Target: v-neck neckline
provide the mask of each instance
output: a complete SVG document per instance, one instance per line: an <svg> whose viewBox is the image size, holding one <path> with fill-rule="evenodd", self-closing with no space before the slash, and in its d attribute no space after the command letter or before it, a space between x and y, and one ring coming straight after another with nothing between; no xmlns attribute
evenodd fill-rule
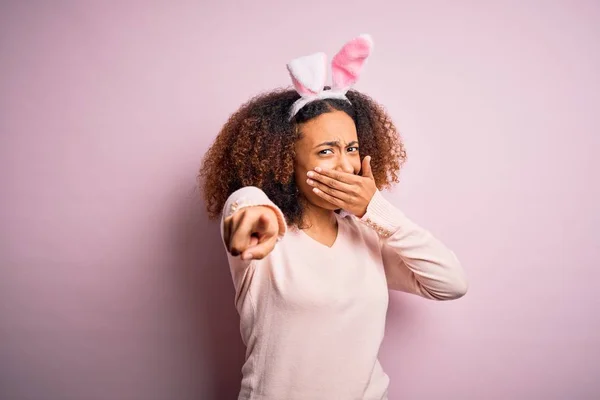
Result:
<svg viewBox="0 0 600 400"><path fill-rule="evenodd" d="M339 217L336 212L335 216L337 224L337 232L334 241L331 246L329 246L313 238L309 235L303 230L299 229L301 235L303 236L311 242L318 246L327 250L332 250L337 247L339 240L340 242L342 228L343 224L340 217Z"/></svg>

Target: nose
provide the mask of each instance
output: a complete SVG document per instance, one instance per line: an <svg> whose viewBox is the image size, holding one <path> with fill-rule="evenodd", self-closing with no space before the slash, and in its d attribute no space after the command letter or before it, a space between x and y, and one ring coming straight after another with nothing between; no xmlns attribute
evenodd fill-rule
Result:
<svg viewBox="0 0 600 400"><path fill-rule="evenodd" d="M348 173L354 173L354 169L347 154L342 154L339 159L338 162L337 170L342 171Z"/></svg>

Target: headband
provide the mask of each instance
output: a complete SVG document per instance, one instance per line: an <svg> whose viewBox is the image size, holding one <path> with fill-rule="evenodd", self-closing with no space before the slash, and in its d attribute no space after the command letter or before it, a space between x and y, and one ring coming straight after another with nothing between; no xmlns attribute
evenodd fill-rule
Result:
<svg viewBox="0 0 600 400"><path fill-rule="evenodd" d="M294 117L305 105L316 100L329 99L341 99L350 102L346 96L347 91L357 82L361 72L371 52L373 45L370 35L361 35L345 44L332 60L331 66L332 84L331 90L324 90L327 73L327 57L325 53L321 52L297 58L287 64L287 68L292 80L295 89L301 97L292 106L290 110L290 120Z"/></svg>

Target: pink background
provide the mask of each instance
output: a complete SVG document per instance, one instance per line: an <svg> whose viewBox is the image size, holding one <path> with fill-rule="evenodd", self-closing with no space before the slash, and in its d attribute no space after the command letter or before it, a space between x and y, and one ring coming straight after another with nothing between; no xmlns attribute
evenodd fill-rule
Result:
<svg viewBox="0 0 600 400"><path fill-rule="evenodd" d="M243 355L230 277L216 223L208 221L194 183L200 160L226 118L239 104L260 91L289 84L284 64L293 57L320 50L332 53L348 38L367 31L373 35L377 48L358 87L385 104L401 130L410 155L400 184L388 197L415 220L439 236L458 253L470 278L470 293L458 302L436 303L396 293L392 295L381 359L391 378L390 399L600 399L600 233L600 159L600 3L593 1L373 1L283 2L271 0L227 2L173 1L68 2L2 1L0 23L0 398L10 400L177 399L234 399Z"/></svg>

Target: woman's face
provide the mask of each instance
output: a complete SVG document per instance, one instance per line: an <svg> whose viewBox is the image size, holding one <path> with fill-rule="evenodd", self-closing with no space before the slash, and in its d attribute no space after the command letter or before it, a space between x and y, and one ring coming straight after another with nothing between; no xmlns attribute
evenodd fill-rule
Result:
<svg viewBox="0 0 600 400"><path fill-rule="evenodd" d="M361 167L356 127L352 118L344 112L336 110L323 114L300 125L301 139L296 143L295 180L300 192L311 205L335 211L338 207L322 199L313 192L311 187L307 182L307 172L313 170L318 167L341 171L348 173L359 174Z"/></svg>

